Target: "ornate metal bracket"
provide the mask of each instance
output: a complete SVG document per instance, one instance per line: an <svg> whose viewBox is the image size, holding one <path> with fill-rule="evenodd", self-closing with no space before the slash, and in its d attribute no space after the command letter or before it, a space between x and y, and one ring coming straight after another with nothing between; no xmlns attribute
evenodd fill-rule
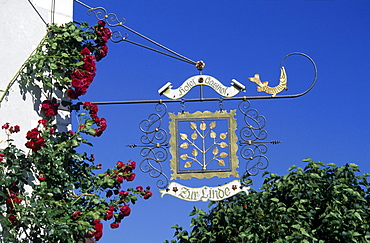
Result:
<svg viewBox="0 0 370 243"><path fill-rule="evenodd" d="M156 112L149 115L148 118L141 121L139 126L141 131L144 133L141 137L140 140L142 144L140 145L134 144L126 145L131 148L140 147L141 149L140 155L145 158L140 162L140 168L142 172L147 173L153 178L159 178L157 182L157 186L162 189L167 188L169 181L168 177L163 171L163 167L162 163L168 159L168 151L169 147L168 138L168 134L165 129L161 128L162 124L162 119L167 113L167 107L165 103L160 103L156 105L155 110Z"/></svg>
<svg viewBox="0 0 370 243"><path fill-rule="evenodd" d="M257 109L251 108L250 101L246 100L240 102L238 107L243 116L246 126L242 127L239 134L240 156L246 160L246 169L243 177L255 176L262 170L266 169L269 164L269 159L265 154L268 150L266 143L277 144L282 142L274 140L272 141L265 141L268 135L267 131L264 129L266 122L266 118L258 113Z"/></svg>

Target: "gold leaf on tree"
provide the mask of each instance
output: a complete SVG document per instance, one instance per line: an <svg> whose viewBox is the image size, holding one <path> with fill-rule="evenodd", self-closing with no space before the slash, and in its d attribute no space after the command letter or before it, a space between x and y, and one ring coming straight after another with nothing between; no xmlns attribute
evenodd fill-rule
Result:
<svg viewBox="0 0 370 243"><path fill-rule="evenodd" d="M206 130L206 124L203 120L200 125L200 130L204 130L202 131Z"/></svg>
<svg viewBox="0 0 370 243"><path fill-rule="evenodd" d="M189 146L190 145L186 142L183 143L179 146L183 149L187 149Z"/></svg>
<svg viewBox="0 0 370 243"><path fill-rule="evenodd" d="M196 132L194 131L191 136L191 137L193 140L197 139L198 136Z"/></svg>
<svg viewBox="0 0 370 243"><path fill-rule="evenodd" d="M184 168L188 168L191 167L192 163L189 161L185 163Z"/></svg>
<svg viewBox="0 0 370 243"><path fill-rule="evenodd" d="M188 137L187 134L181 133L180 132L180 136L182 140L187 140Z"/></svg>
<svg viewBox="0 0 370 243"><path fill-rule="evenodd" d="M195 158L198 154L198 151L195 149L192 150L192 154Z"/></svg>
<svg viewBox="0 0 370 243"><path fill-rule="evenodd" d="M217 147L213 149L212 153L215 155L217 155L219 151L218 148L219 147Z"/></svg>
<svg viewBox="0 0 370 243"><path fill-rule="evenodd" d="M222 153L221 152L219 156L222 158L225 158L229 155L227 153L223 152Z"/></svg>
<svg viewBox="0 0 370 243"><path fill-rule="evenodd" d="M210 137L214 139L215 137L216 139L216 135L217 135L213 130L210 134Z"/></svg>
<svg viewBox="0 0 370 243"><path fill-rule="evenodd" d="M227 135L227 133L221 133L220 135L220 139L226 139Z"/></svg>
<svg viewBox="0 0 370 243"><path fill-rule="evenodd" d="M198 128L197 127L196 123L192 122L190 122L190 128L194 130Z"/></svg>
<svg viewBox="0 0 370 243"><path fill-rule="evenodd" d="M190 157L186 154L184 154L179 157L183 160L186 160Z"/></svg>
<svg viewBox="0 0 370 243"><path fill-rule="evenodd" d="M218 144L221 146L219 147L223 148L228 147L228 144L224 142L222 142Z"/></svg>
<svg viewBox="0 0 370 243"><path fill-rule="evenodd" d="M214 129L216 126L216 121L214 121L210 123L210 129Z"/></svg>
<svg viewBox="0 0 370 243"><path fill-rule="evenodd" d="M218 161L218 165L221 166L225 166L225 164L224 160L220 159Z"/></svg>

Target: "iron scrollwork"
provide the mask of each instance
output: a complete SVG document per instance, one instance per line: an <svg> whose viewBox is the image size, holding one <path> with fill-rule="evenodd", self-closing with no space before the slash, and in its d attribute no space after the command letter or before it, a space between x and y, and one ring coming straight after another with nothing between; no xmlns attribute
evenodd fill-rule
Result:
<svg viewBox="0 0 370 243"><path fill-rule="evenodd" d="M125 18L118 18L116 14L112 13L108 13L105 8L100 7L96 7L98 8L90 8L88 11L88 15L91 15L92 12L98 20L104 20L109 27L114 27L119 26L126 27L123 25L127 22ZM127 39L127 32L124 37L121 32L116 30L112 32L112 36L111 40L116 43Z"/></svg>
<svg viewBox="0 0 370 243"><path fill-rule="evenodd" d="M168 158L168 150L169 146L168 141L168 134L165 129L161 128L162 124L162 119L167 113L167 107L165 103L160 103L156 105L155 110L156 112L149 115L148 118L141 121L139 125L141 132L145 133L140 138L141 145L133 144L127 146L132 147L141 147L140 155L144 158L140 163L140 170L145 173L149 173L152 178L159 178L156 184L158 188L162 189L167 188L169 181L168 177L163 171L163 164Z"/></svg>
<svg viewBox="0 0 370 243"><path fill-rule="evenodd" d="M250 179L250 176L254 176L258 174L260 170L263 170L267 168L269 164L269 160L265 154L268 150L266 143L270 143L274 144L281 143L278 141L265 141L268 135L267 131L264 128L266 124L266 118L262 115L259 114L258 110L251 108L250 102L247 100L240 102L238 106L239 110L243 115L244 121L246 125L240 131L239 142L240 148L240 156L246 160L246 170L242 178L246 178Z"/></svg>

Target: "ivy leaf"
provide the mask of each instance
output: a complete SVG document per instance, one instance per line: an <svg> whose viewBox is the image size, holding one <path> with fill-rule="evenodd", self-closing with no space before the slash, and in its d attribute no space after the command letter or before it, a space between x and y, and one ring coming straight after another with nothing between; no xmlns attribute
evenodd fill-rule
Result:
<svg viewBox="0 0 370 243"><path fill-rule="evenodd" d="M214 121L210 123L210 129L214 129L216 126L216 121Z"/></svg>
<svg viewBox="0 0 370 243"><path fill-rule="evenodd" d="M186 160L190 157L186 154L184 154L179 157L183 160Z"/></svg>

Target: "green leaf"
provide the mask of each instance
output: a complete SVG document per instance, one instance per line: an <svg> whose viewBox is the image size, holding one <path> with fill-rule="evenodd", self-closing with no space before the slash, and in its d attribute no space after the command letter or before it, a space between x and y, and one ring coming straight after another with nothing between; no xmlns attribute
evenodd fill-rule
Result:
<svg viewBox="0 0 370 243"><path fill-rule="evenodd" d="M270 200L277 203L278 201L279 203L279 199L277 198L271 198Z"/></svg>
<svg viewBox="0 0 370 243"><path fill-rule="evenodd" d="M95 135L96 133L96 132L93 128L89 128L88 131L89 134L91 135Z"/></svg>
<svg viewBox="0 0 370 243"><path fill-rule="evenodd" d="M295 165L291 165L293 166L289 167L288 171L290 171L298 167Z"/></svg>
<svg viewBox="0 0 370 243"><path fill-rule="evenodd" d="M79 146L79 143L76 139L72 139L71 141L71 145L72 147L76 147Z"/></svg>

